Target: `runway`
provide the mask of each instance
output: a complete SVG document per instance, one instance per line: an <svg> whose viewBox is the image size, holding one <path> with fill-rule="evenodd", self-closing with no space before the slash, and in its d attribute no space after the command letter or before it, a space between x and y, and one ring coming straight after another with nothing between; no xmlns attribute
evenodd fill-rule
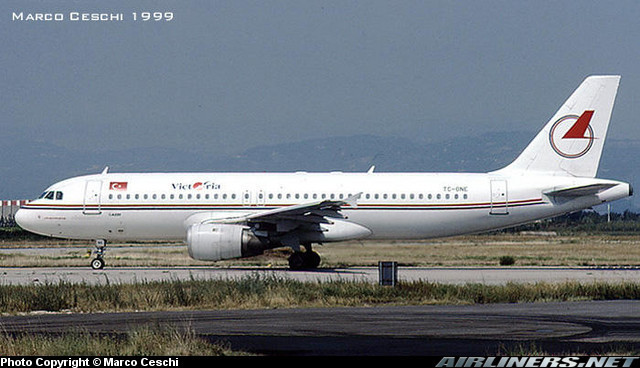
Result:
<svg viewBox="0 0 640 368"><path fill-rule="evenodd" d="M353 355L357 356L394 355L398 356L432 355L483 356L487 355L517 353L521 347L528 348L532 345L548 353L580 353L595 354L610 349L612 344L630 349L640 349L640 301L597 301L589 302L502 304L453 306L397 306L345 308L162 312L75 314L43 314L0 318L0 326L5 332L56 333L71 331L116 334L124 333L132 327L155 326L189 329L213 342L228 343L232 349L267 355L309 356Z"/></svg>
<svg viewBox="0 0 640 368"><path fill-rule="evenodd" d="M258 274L262 276L292 279L307 282L322 282L340 280L377 283L379 279L378 268L374 267L332 268L323 268L307 271L291 271L285 268L242 267L230 268L197 267L114 267L96 271L88 267L42 267L24 268L6 267L0 268L0 284L21 285L64 282L93 284L146 282L199 279L236 279ZM407 282L416 281L424 281L455 284L478 283L497 285L513 282L517 283L556 282L574 281L579 282L640 282L640 268L636 267L631 268L617 267L607 268L585 267L462 267L440 268L404 267L398 266L398 280Z"/></svg>

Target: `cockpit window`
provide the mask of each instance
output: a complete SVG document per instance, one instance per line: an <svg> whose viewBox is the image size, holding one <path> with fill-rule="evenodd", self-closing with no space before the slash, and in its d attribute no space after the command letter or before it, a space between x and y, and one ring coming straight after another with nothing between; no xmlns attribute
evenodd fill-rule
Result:
<svg viewBox="0 0 640 368"><path fill-rule="evenodd" d="M52 200L54 197L54 191L51 191L47 192L47 193L44 198L47 199Z"/></svg>
<svg viewBox="0 0 640 368"><path fill-rule="evenodd" d="M44 198L47 194L49 192L44 192L37 198L40 199Z"/></svg>
<svg viewBox="0 0 640 368"><path fill-rule="evenodd" d="M63 192L59 191L57 191L55 195L56 196L56 200L62 200L63 198Z"/></svg>

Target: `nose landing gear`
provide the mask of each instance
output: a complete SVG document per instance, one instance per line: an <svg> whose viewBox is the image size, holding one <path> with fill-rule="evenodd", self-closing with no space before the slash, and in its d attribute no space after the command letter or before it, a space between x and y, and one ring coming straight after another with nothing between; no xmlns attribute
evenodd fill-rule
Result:
<svg viewBox="0 0 640 368"><path fill-rule="evenodd" d="M97 239L95 245L96 243L96 251L95 249L96 257L91 261L91 265L92 269L97 270L103 269L105 265L105 260L104 262L103 256L106 250L106 244L107 244L106 240L102 239Z"/></svg>

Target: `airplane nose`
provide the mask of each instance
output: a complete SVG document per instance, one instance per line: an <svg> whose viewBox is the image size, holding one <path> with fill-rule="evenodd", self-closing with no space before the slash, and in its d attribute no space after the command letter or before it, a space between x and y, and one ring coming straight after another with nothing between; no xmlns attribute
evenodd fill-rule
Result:
<svg viewBox="0 0 640 368"><path fill-rule="evenodd" d="M29 228L29 214L23 209L19 209L14 216L14 219L17 224L23 229L28 230Z"/></svg>

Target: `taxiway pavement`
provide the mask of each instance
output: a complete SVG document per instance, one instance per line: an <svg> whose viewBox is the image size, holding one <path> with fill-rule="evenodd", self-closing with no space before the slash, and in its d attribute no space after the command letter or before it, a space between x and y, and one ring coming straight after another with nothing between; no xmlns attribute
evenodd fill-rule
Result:
<svg viewBox="0 0 640 368"><path fill-rule="evenodd" d="M94 284L147 282L198 279L238 279L258 274L262 276L292 279L306 282L344 280L378 283L379 279L378 267L359 267L339 269L322 268L308 271L291 271L285 268L251 268L177 267L108 267L102 270L93 270L88 267L42 267L24 268L2 267L0 271L0 284L23 285L43 283L56 283L61 282ZM586 282L640 282L640 268L636 267L631 268L617 267L608 268L586 267L482 267L428 268L399 266L398 271L398 281L425 281L456 284L477 283L496 285L510 283L563 282L567 281Z"/></svg>
<svg viewBox="0 0 640 368"><path fill-rule="evenodd" d="M204 311L73 314L36 314L0 317L0 326L4 332L57 333L76 331L104 334L124 334L132 328L144 326L187 329L214 342L223 342L230 345L232 349L270 355L307 356L355 355L359 356L422 355L484 356L498 354L519 354L520 349L534 349L531 353L541 350L551 354L597 354L621 348L637 350L640 346L640 300L548 303L496 304L449 306L438 305L424 306L390 306L374 307Z"/></svg>

